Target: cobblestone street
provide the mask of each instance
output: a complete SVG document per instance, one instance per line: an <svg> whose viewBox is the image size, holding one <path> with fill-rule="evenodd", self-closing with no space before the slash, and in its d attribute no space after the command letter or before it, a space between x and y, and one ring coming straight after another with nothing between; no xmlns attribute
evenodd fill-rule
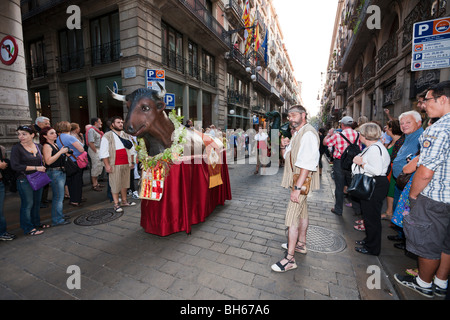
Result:
<svg viewBox="0 0 450 320"><path fill-rule="evenodd" d="M393 263L383 264L378 257L360 255L353 250L353 240L361 238L361 233L352 229L354 214L346 212L343 217L338 217L329 212L333 202L333 182L327 169L322 176L321 189L310 194L309 199L310 226L309 243L312 230L327 230L343 237L346 243L344 249L334 253L318 252L311 247L306 255L296 254L298 269L282 274L271 271L270 266L283 257L284 251L280 246L285 241L284 214L289 195L280 185L283 169L267 168L268 175L253 175L254 164L229 164L233 199L215 210L204 222L193 226L191 235L182 232L165 237L161 237L145 233L140 226L140 207L127 208L121 217L111 222L94 226L80 226L73 223L67 226L50 228L43 235L34 237L23 236L20 230L16 230L17 240L0 243L0 299L182 299L197 300L236 299L240 300L331 299L353 300L366 299L400 299L383 269L392 267ZM380 289L371 290L365 285L371 273L366 270L371 265L380 266ZM71 274L67 268L72 265L79 266L81 273L80 289L68 289L67 282ZM70 214L74 218L87 212L110 207L109 201L88 205ZM395 253L407 267L415 263L394 249ZM89 200L96 196L92 193L86 193ZM406 293L413 295L412 299L421 299L414 293ZM330 239L322 238L325 244Z"/></svg>

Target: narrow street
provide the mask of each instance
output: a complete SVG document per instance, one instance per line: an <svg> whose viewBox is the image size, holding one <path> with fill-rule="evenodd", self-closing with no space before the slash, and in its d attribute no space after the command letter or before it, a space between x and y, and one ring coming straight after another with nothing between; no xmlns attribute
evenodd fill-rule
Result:
<svg viewBox="0 0 450 320"><path fill-rule="evenodd" d="M140 226L140 206L125 210L124 214L116 220L92 226L69 225L47 229L43 235L32 237L23 235L20 229L11 231L18 236L16 240L0 243L0 299L87 300L110 299L193 300L307 300L311 299L356 300L369 300L426 299L413 292L393 286L392 274L415 265L413 261L385 240L381 257L362 255L354 251L354 241L362 237L362 233L353 229L353 214L348 207L341 218L329 212L333 202L333 183L326 160L320 190L311 193L309 199L310 226L308 234L308 254L295 256L299 268L281 275L270 270L270 266L283 256L284 251L280 246L285 240L284 217L288 194L280 185L282 168L273 175L253 175L254 165L248 164L230 164L229 169L233 199L218 207L204 222L194 226L190 235L182 232L163 237L145 233ZM101 201L102 195L86 188L87 205L70 213L72 219L89 212L110 207L109 201ZM71 274L67 267L77 265L81 272L80 289L69 289L67 283ZM379 276L374 283L380 288L368 289L367 282L373 271L368 271L368 266L376 266ZM17 213L19 203L18 196L11 196L8 206L15 202ZM383 223L383 233L388 233L387 221ZM277 168L268 168L266 173L275 172Z"/></svg>

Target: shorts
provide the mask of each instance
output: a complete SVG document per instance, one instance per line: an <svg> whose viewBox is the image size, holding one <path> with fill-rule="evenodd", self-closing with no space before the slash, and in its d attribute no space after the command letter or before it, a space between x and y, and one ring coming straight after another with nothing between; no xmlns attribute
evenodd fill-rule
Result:
<svg viewBox="0 0 450 320"><path fill-rule="evenodd" d="M109 181L111 189L111 192L115 194L120 193L122 189L126 189L130 188L130 165L126 164L127 165L118 165L112 166L113 168L113 172L109 173Z"/></svg>
<svg viewBox="0 0 450 320"><path fill-rule="evenodd" d="M307 219L308 217L307 202L307 196L305 195L300 195L299 198L299 202L293 202L289 200L289 201L286 213L285 222L285 226L288 227L298 227L300 222L300 219Z"/></svg>
<svg viewBox="0 0 450 320"><path fill-rule="evenodd" d="M88 153L91 160L91 176L93 177L97 177L102 173L104 164L102 160L99 159L99 155L98 151L96 154L90 147L88 150Z"/></svg>
<svg viewBox="0 0 450 320"><path fill-rule="evenodd" d="M406 240L406 249L412 253L420 257L433 260L441 259L441 253L450 254L450 204L436 201L419 194L417 200L412 200L410 213L404 217L403 224Z"/></svg>

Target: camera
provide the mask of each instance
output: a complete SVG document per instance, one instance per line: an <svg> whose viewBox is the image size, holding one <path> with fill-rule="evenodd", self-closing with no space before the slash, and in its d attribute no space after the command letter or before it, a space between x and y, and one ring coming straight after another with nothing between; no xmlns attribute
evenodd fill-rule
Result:
<svg viewBox="0 0 450 320"><path fill-rule="evenodd" d="M73 154L73 150L69 149L67 153L69 154Z"/></svg>

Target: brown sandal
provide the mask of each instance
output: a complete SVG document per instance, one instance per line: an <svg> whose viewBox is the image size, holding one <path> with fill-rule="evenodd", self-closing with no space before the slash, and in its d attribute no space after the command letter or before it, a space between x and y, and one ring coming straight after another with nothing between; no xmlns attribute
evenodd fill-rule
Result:
<svg viewBox="0 0 450 320"><path fill-rule="evenodd" d="M102 190L100 186L98 185L94 186L92 186L92 190L99 192L103 191Z"/></svg>

